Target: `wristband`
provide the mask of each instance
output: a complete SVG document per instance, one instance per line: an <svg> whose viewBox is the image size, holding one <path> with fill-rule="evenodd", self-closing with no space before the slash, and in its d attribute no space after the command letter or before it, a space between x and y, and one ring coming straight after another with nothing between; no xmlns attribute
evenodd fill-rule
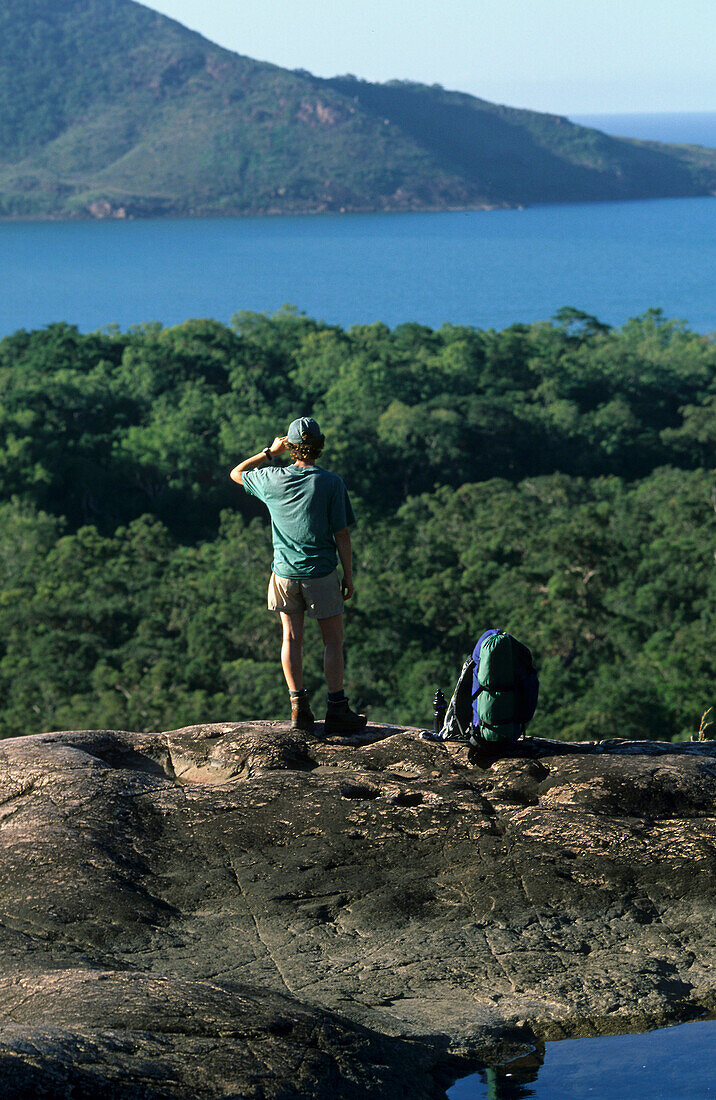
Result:
<svg viewBox="0 0 716 1100"><path fill-rule="evenodd" d="M263 452L269 465L273 465L273 457L271 452L270 447L266 447Z"/></svg>

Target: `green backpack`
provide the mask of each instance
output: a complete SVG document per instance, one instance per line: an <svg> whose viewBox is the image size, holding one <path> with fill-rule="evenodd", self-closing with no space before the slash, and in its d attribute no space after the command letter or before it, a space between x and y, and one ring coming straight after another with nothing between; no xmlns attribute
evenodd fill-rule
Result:
<svg viewBox="0 0 716 1100"><path fill-rule="evenodd" d="M525 725L532 717L537 704L538 680L529 649L509 634L493 628L482 636L472 656L475 661L473 677L473 726L482 741L499 742L516 740L524 731Z"/></svg>
<svg viewBox="0 0 716 1100"><path fill-rule="evenodd" d="M446 712L443 724L435 739L468 742L475 746L488 742L513 742L517 740L534 714L538 699L539 681L530 650L511 635L497 628L491 628L480 637L471 656L465 661Z"/></svg>

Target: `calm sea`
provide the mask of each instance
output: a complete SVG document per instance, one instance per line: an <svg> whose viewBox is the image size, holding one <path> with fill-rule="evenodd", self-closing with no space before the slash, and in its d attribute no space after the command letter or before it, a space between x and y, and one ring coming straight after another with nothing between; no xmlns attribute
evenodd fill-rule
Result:
<svg viewBox="0 0 716 1100"><path fill-rule="evenodd" d="M716 1097L716 1072L713 1061L716 1021L700 1021L642 1034L622 1035L548 1043L527 1056L505 1065L487 1068L456 1083L447 1093L449 1100L585 1100L625 1100L705 1100Z"/></svg>
<svg viewBox="0 0 716 1100"><path fill-rule="evenodd" d="M570 116L575 122L601 130L611 135L682 144L698 144L711 148L716 148L716 112L692 112L688 113L637 113L582 115Z"/></svg>
<svg viewBox="0 0 716 1100"><path fill-rule="evenodd" d="M288 302L312 316L337 324L416 321L435 327L448 322L495 328L550 318L561 306L573 306L615 325L654 307L702 332L716 331L716 199L705 198L549 206L487 212L70 223L0 223L0 335L65 319L86 332L114 322L123 328L149 320L171 325L192 317L212 317L226 322L237 310L273 311ZM661 140L670 140L675 116L660 116L668 121Z"/></svg>

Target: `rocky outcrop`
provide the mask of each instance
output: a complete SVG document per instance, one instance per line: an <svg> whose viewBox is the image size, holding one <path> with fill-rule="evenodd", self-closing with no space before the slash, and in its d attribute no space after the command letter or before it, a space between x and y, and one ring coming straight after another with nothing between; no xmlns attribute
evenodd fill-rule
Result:
<svg viewBox="0 0 716 1100"><path fill-rule="evenodd" d="M654 1026L716 1008L716 935L712 921L716 891L716 742L679 745L619 742L578 745L529 740L502 759L475 758L466 747L422 742L412 730L373 726L356 742L296 736L281 722L196 727L156 736L117 732L61 733L0 741L0 1082L5 1095L69 1097L441 1097L448 1082L473 1062L525 1051L532 1040Z"/></svg>

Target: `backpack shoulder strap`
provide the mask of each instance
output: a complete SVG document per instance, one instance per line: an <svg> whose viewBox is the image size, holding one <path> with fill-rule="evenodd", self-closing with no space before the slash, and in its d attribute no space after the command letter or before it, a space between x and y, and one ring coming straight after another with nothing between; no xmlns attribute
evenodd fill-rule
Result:
<svg viewBox="0 0 716 1100"><path fill-rule="evenodd" d="M472 675L475 665L474 660L469 656L463 666L452 696L448 705L441 733L441 740L468 740L472 721L472 703L471 699Z"/></svg>

